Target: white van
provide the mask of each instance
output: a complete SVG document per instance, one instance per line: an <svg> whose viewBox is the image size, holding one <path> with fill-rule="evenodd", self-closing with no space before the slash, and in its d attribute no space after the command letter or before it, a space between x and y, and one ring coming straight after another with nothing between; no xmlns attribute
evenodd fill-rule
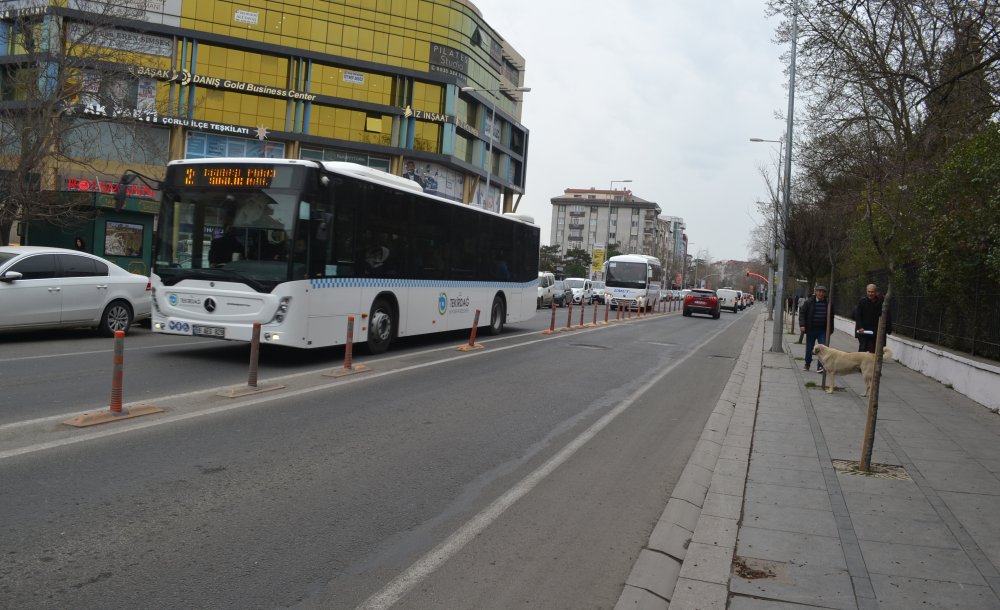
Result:
<svg viewBox="0 0 1000 610"><path fill-rule="evenodd" d="M740 305L740 291L729 288L721 288L716 290L721 310L729 310L735 313L742 308Z"/></svg>
<svg viewBox="0 0 1000 610"><path fill-rule="evenodd" d="M591 280L584 278L566 278L564 281L565 286L571 289L573 294L573 304L592 304L594 299L593 293L593 289Z"/></svg>
<svg viewBox="0 0 1000 610"><path fill-rule="evenodd" d="M538 272L539 281L538 286L537 308L551 307L553 299L553 286L555 282L554 274L550 272Z"/></svg>

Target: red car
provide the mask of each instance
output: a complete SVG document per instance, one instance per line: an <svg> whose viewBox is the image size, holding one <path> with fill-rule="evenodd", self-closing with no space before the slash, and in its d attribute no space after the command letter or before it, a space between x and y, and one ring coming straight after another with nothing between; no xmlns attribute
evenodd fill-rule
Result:
<svg viewBox="0 0 1000 610"><path fill-rule="evenodd" d="M715 319L719 319L721 314L719 300L715 291L708 289L692 289L683 300L683 316L690 316L694 313L698 313L710 315Z"/></svg>

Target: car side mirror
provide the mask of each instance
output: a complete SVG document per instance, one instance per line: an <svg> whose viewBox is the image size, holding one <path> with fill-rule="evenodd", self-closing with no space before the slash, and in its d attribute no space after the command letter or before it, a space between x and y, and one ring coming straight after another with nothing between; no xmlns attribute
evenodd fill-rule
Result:
<svg viewBox="0 0 1000 610"><path fill-rule="evenodd" d="M22 273L15 271L8 271L0 275L0 281L4 282L9 283L22 279L23 275Z"/></svg>

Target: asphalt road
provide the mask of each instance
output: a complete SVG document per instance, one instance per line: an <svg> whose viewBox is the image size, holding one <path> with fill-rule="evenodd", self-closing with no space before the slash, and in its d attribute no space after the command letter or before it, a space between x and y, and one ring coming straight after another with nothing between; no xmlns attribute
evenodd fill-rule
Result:
<svg viewBox="0 0 1000 610"><path fill-rule="evenodd" d="M236 401L188 391L245 382L245 347L208 341L179 342L137 331L130 339L126 360L128 389L140 378L148 385L125 393L166 407L166 413L109 425L109 432L68 431L55 420L21 426L30 417L55 416L78 404L105 405L107 370L99 361L111 353L86 337L8 341L0 343L0 366L4 368L0 463L1 598L5 606L23 608L110 607L311 608L396 607L419 608L611 608L732 370L757 309L716 319L673 315L548 336L536 332L549 324L544 314L470 353L455 352L456 335L409 341L379 358L361 359L372 371L338 381L319 375L339 353L266 353L262 371L287 385L286 389ZM11 369L38 382L36 407L25 406L33 395L9 379Z"/></svg>

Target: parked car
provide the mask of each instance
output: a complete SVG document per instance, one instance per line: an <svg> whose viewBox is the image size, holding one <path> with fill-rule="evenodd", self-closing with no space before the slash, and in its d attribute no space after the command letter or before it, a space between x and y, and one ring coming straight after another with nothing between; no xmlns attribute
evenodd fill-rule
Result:
<svg viewBox="0 0 1000 610"><path fill-rule="evenodd" d="M539 282L538 287L537 308L551 307L553 296L553 292L552 287L555 282L554 274L550 272L539 272L538 275Z"/></svg>
<svg viewBox="0 0 1000 610"><path fill-rule="evenodd" d="M553 285L552 289L553 295L553 302L559 307L563 307L567 305L567 303L572 302L573 294L572 289L566 286L563 280L556 280Z"/></svg>
<svg viewBox="0 0 1000 610"><path fill-rule="evenodd" d="M593 295L593 301L604 305L608 298L606 291L606 285L604 281L592 281Z"/></svg>
<svg viewBox="0 0 1000 610"><path fill-rule="evenodd" d="M706 289L692 289L685 298L683 304L683 316L690 316L694 313L698 313L710 315L715 319L719 319L721 315L720 310L719 298L714 290Z"/></svg>
<svg viewBox="0 0 1000 610"><path fill-rule="evenodd" d="M579 304L583 303L590 304L593 302L593 289L591 280L583 278L566 278L563 283L572 290L573 295L572 299L574 303Z"/></svg>
<svg viewBox="0 0 1000 610"><path fill-rule="evenodd" d="M149 318L151 314L151 285L148 277L131 273L99 257L83 252L54 247L4 246L0 250L0 331L14 331L60 327L94 327L101 335L112 336L116 330L128 331L133 322Z"/></svg>
<svg viewBox="0 0 1000 610"><path fill-rule="evenodd" d="M741 308L738 299L741 297L739 291L729 288L721 288L716 291L716 293L719 300L720 309L725 309L735 313Z"/></svg>

